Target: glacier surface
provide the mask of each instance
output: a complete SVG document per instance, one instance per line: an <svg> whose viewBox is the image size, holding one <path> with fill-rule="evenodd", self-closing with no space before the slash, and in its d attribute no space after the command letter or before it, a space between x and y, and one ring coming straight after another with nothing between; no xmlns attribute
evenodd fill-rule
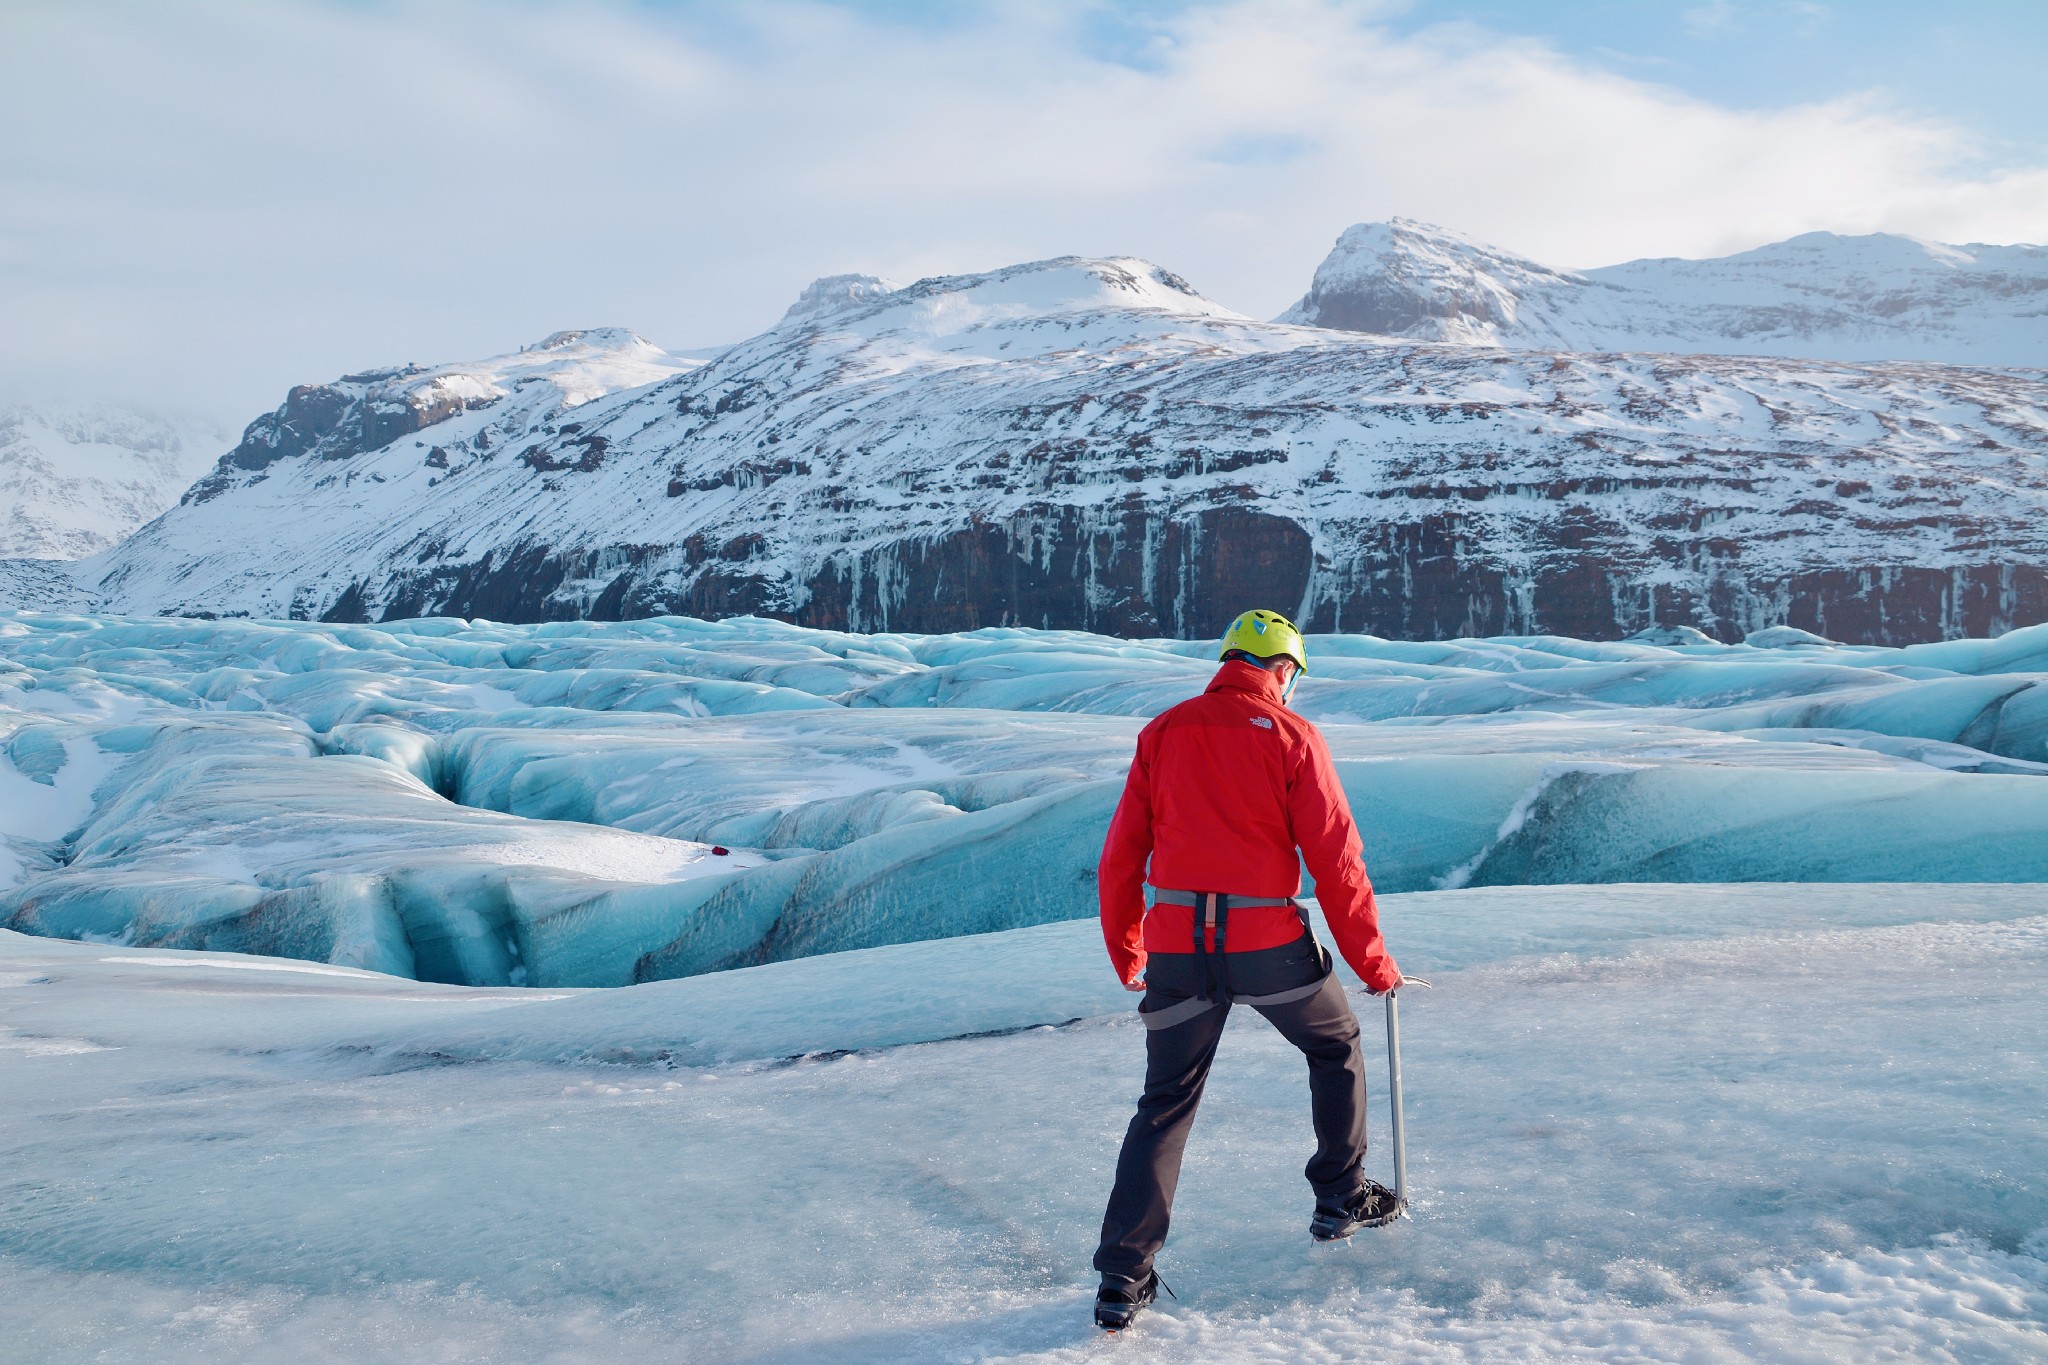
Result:
<svg viewBox="0 0 2048 1365"><path fill-rule="evenodd" d="M0 1333L23 1359L193 1361L1346 1361L2036 1362L2048 1354L2048 1014L2039 1007L2048 931L2039 887L1955 884L1503 887L1387 897L1383 916L1405 964L1438 984L1402 994L1413 1218L1336 1248L1311 1245L1300 1165L1311 1145L1300 1057L1254 1015L1233 1020L1191 1145L1163 1270L1179 1295L1114 1343L1088 1326L1089 1256L1128 1103L1140 1084L1143 1036L1087 922L868 949L616 990L511 990L411 982L336 965L0 936ZM1386 1178L1383 1070L1371 1051L1373 1174ZM1380 1009L1347 982L1376 1049Z"/></svg>
<svg viewBox="0 0 2048 1365"><path fill-rule="evenodd" d="M16 614L0 617L0 924L34 934L117 944L274 955L467 986L613 987L847 950L992 932L1094 915L1093 862L1144 719L1202 688L1213 667L1210 644L1004 628L949 635L851 635L750 618L513 626L445 618L363 625ZM1323 727L1362 828L1375 884L1389 892L1547 883L1882 881L2043 883L2048 863L2048 625L1999 637L1897 648L1843 646L1780 628L1731 646L1676 628L1613 644L1538 636L1425 642L1317 635L1296 706Z"/></svg>

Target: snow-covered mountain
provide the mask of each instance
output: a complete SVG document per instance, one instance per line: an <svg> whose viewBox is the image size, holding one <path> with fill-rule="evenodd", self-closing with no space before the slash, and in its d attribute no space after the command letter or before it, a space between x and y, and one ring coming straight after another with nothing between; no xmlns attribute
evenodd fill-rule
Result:
<svg viewBox="0 0 2048 1365"><path fill-rule="evenodd" d="M695 367L698 363L670 355L625 328L600 328L553 333L533 347L482 361L429 367L413 365L351 374L329 384L296 386L279 409L250 423L239 445L183 501L204 501L284 458L307 457L323 462L342 460L386 447L462 413L489 408L499 417L573 408L612 391L641 386ZM429 466L448 467L430 456Z"/></svg>
<svg viewBox="0 0 2048 1365"><path fill-rule="evenodd" d="M2048 248L2038 246L1950 245L1890 234L1847 236L1818 231L1731 256L1707 260L1647 259L1580 273L1556 270L1444 228L1400 218L1348 228L1316 273L1309 293L1279 320L1411 339L1574 351L1644 351L1799 357L1839 360L1917 360L1979 365L2048 367Z"/></svg>
<svg viewBox="0 0 2048 1365"><path fill-rule="evenodd" d="M159 412L116 404L0 404L0 559L73 560L107 548L174 503L190 483L216 461L234 441L227 425L199 414Z"/></svg>
<svg viewBox="0 0 2048 1365"><path fill-rule="evenodd" d="M1655 622L1692 624L1727 638L1784 622L1851 641L1896 642L1999 630L2048 616L2048 377L1934 365L1534 352L1387 341L1242 318L1144 261L1065 258L889 289L879 280L822 281L778 327L689 370L624 332L570 334L484 364L377 373L296 391L175 508L80 573L111 610L363 620L443 613L507 620L762 612L829 627L948 630L1009 622L1144 634L1207 635L1249 600L1292 611L1311 626L1416 638L1543 631L1612 638Z"/></svg>
<svg viewBox="0 0 2048 1365"><path fill-rule="evenodd" d="M265 614L303 614L301 595L274 601L279 575L303 574L339 537L373 536L415 499L462 520L468 486L433 492L480 457L488 462L508 440L541 426L573 439L580 427L561 416L611 392L639 388L694 369L703 362L670 354L624 328L559 331L520 351L479 361L433 366L409 365L350 374L328 384L297 386L279 408L249 424L239 444L187 490L177 508L149 528L148 550L118 553L119 576L152 559L178 574L205 573L217 599L230 578L229 594L272 594ZM370 490L394 481L395 474L364 465L380 456L418 466L415 477L396 477L397 504L384 508ZM595 469L604 441L572 446L564 458ZM197 597L169 610L241 613L248 610L223 599L217 607ZM102 571L97 562L82 565L73 580L92 598ZM455 430L468 445L453 455L440 444ZM25 605L57 606L47 585L40 597L24 596ZM208 505L230 490L240 494L216 509ZM538 472L547 462L536 455L526 466ZM347 495L361 478L366 496Z"/></svg>

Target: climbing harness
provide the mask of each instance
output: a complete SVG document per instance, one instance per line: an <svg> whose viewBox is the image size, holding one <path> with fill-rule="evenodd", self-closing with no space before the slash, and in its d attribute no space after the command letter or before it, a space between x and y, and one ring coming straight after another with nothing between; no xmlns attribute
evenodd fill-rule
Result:
<svg viewBox="0 0 2048 1365"><path fill-rule="evenodd" d="M1270 1007L1307 999L1321 990L1334 968L1334 960L1315 935L1304 907L1292 898L1232 896L1221 893L1155 889L1154 903L1188 906L1196 909L1195 950L1201 969L1202 993L1155 1012L1139 1011L1148 1031L1175 1027L1223 1003ZM1290 906L1295 910L1322 966L1316 980L1304 986L1262 995L1237 994L1230 989L1226 953L1228 912L1232 905L1248 908Z"/></svg>

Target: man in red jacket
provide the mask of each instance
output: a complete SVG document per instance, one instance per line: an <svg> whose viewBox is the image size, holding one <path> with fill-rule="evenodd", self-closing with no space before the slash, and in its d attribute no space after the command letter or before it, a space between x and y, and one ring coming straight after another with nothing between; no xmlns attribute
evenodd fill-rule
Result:
<svg viewBox="0 0 2048 1365"><path fill-rule="evenodd" d="M1239 616L1224 636L1221 667L1203 694L1168 710L1145 727L1099 863L1100 914L1109 956L1127 990L1142 991L1148 1061L1144 1092L1124 1140L1094 1265L1103 1278L1095 1306L1099 1325L1118 1329L1155 1297L1158 1281L1151 1263L1165 1240L1185 1143L1232 1002L1252 1005L1307 1057L1317 1150L1305 1170L1317 1198L1311 1234L1328 1241L1392 1221L1401 1212L1393 1192L1363 1176L1366 1098L1357 1020L1298 904L1301 853L1339 951L1375 995L1396 989L1403 980L1381 937L1360 839L1320 732L1286 707L1306 660L1301 634L1287 618L1261 609ZM1147 881L1155 889L1149 913L1143 895Z"/></svg>

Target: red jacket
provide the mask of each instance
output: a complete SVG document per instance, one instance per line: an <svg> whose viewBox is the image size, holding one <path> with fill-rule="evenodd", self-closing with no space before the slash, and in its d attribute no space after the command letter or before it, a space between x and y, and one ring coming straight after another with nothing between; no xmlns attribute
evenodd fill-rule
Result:
<svg viewBox="0 0 2048 1365"><path fill-rule="evenodd" d="M1286 709L1276 675L1240 660L1224 663L1202 695L1167 710L1142 730L1122 798L1111 823L1097 873L1100 913L1109 955L1122 980L1133 983L1143 971L1148 952L1194 952L1194 911L1186 906L1156 905L1147 913L1142 886L1258 897L1292 897L1301 887L1297 848L1314 878L1319 902L1342 956L1374 992L1394 988L1401 978L1379 932L1374 896L1362 859L1362 845L1322 737L1312 724ZM1235 907L1229 913L1227 947L1233 951L1278 946L1299 937L1300 923L1293 908Z"/></svg>

